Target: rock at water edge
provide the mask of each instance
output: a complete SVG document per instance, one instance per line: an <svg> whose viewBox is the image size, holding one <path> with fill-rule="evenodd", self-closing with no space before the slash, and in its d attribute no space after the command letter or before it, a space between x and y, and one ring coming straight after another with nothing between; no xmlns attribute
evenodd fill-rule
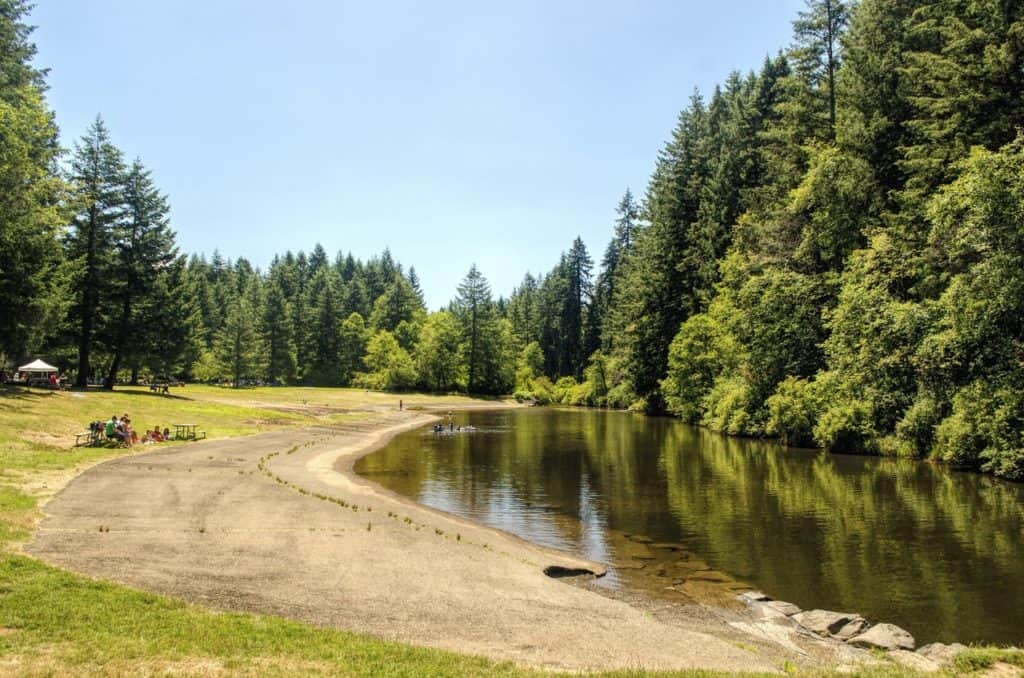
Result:
<svg viewBox="0 0 1024 678"><path fill-rule="evenodd" d="M738 598L743 601L752 603L754 602L769 601L773 600L769 596L759 591L749 591L739 594Z"/></svg>
<svg viewBox="0 0 1024 678"><path fill-rule="evenodd" d="M892 624L882 623L872 627L865 632L847 641L851 644L856 646L889 650L901 649L906 650L913 650L915 646L915 641L912 635L905 630Z"/></svg>
<svg viewBox="0 0 1024 678"><path fill-rule="evenodd" d="M749 603L749 607L755 618L759 620L772 620L786 623L787 625L791 624L790 619L783 613L773 607L769 603L763 602Z"/></svg>
<svg viewBox="0 0 1024 678"><path fill-rule="evenodd" d="M838 631L848 623L861 617L853 613L844 613L817 609L793 615L792 619L802 626L820 635L829 635Z"/></svg>
<svg viewBox="0 0 1024 678"><path fill-rule="evenodd" d="M832 634L835 638L843 641L847 641L852 638L866 631L869 626L868 622L863 617L857 617L844 625L837 631Z"/></svg>
<svg viewBox="0 0 1024 678"><path fill-rule="evenodd" d="M764 604L774 609L789 617L800 613L801 609L794 604L783 601L769 601Z"/></svg>

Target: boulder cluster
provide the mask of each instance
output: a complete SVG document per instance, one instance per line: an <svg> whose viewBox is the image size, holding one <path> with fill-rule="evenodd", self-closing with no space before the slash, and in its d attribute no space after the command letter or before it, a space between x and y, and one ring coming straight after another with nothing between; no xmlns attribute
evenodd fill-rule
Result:
<svg viewBox="0 0 1024 678"><path fill-rule="evenodd" d="M909 632L895 625L887 623L872 623L858 614L817 609L806 611L791 603L775 600L760 592L751 591L739 594L739 599L748 605L761 619L786 619L800 630L811 633L819 637L833 639L855 647L885 651L894 662L919 670L936 670L945 665L951 664L959 652L968 648L958 643L950 644L932 643L917 649L915 640Z"/></svg>

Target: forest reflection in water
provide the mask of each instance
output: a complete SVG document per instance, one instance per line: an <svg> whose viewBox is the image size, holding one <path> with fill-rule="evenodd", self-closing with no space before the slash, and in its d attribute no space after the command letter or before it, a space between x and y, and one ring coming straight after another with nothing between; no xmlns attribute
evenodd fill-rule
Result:
<svg viewBox="0 0 1024 678"><path fill-rule="evenodd" d="M406 433L356 464L356 471L390 489L433 507L498 527L534 542L562 549L611 565L607 583L661 597L719 602L731 599L732 591L749 586L804 607L858 612L870 620L893 622L910 630L921 644L932 640L1021 644L1024 634L1024 486L908 460L871 458L791 449L767 442L729 438L671 420L613 412L537 408L520 410L456 413L456 424L476 426L479 430L437 436L428 428Z"/></svg>

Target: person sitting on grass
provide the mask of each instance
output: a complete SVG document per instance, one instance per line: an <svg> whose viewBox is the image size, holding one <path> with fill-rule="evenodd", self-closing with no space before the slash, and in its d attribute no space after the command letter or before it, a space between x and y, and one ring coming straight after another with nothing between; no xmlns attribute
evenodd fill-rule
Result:
<svg viewBox="0 0 1024 678"><path fill-rule="evenodd" d="M110 419L104 424L104 432L106 437L109 441L113 441L120 445L127 444L121 422L116 415L112 415Z"/></svg>
<svg viewBox="0 0 1024 678"><path fill-rule="evenodd" d="M169 430L170 429L165 427L163 431L163 438L166 442L166 440L170 440L171 435Z"/></svg>
<svg viewBox="0 0 1024 678"><path fill-rule="evenodd" d="M158 426L155 426L153 430L148 433L150 440L154 442L164 442L164 437Z"/></svg>
<svg viewBox="0 0 1024 678"><path fill-rule="evenodd" d="M122 437L126 445L130 446L134 443L138 442L138 437L136 432L131 428L129 419L126 412L122 417L120 421Z"/></svg>

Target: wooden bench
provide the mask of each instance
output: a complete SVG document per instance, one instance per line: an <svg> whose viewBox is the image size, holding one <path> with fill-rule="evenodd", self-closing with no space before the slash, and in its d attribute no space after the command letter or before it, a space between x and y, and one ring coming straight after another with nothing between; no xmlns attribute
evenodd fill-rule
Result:
<svg viewBox="0 0 1024 678"><path fill-rule="evenodd" d="M162 394L169 394L169 383L149 383L149 390L152 392L159 392Z"/></svg>

